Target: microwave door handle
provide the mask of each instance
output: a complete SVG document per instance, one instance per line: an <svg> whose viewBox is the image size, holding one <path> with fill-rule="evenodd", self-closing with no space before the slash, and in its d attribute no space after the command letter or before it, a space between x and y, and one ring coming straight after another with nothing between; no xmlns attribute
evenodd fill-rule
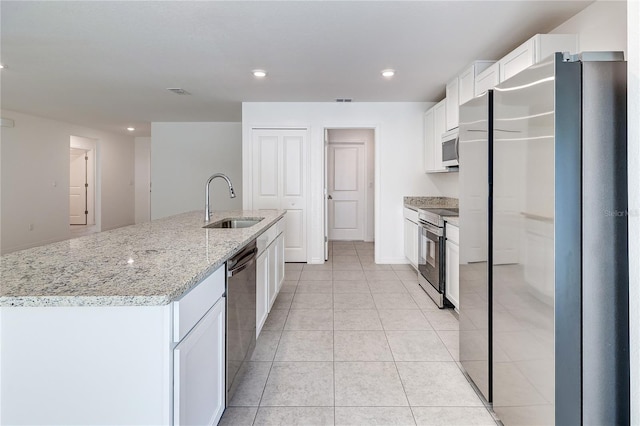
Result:
<svg viewBox="0 0 640 426"><path fill-rule="evenodd" d="M456 137L455 142L455 156L459 161L459 137Z"/></svg>

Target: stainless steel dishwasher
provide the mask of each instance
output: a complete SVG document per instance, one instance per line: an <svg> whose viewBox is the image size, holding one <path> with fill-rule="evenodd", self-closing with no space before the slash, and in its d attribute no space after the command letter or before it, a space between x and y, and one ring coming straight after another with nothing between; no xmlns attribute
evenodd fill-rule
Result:
<svg viewBox="0 0 640 426"><path fill-rule="evenodd" d="M257 251L256 244L254 240L227 262L226 317L226 400L228 405L243 376L255 348L256 336L256 273L255 262Z"/></svg>

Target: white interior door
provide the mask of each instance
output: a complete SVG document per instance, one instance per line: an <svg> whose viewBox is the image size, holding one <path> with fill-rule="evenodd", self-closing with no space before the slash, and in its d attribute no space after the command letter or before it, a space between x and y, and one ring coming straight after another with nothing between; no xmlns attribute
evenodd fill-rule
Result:
<svg viewBox="0 0 640 426"><path fill-rule="evenodd" d="M364 240L365 204L365 153L364 144L344 143L330 143L328 147L328 165L327 170L328 180L329 240Z"/></svg>
<svg viewBox="0 0 640 426"><path fill-rule="evenodd" d="M306 145L307 133L306 129L287 130L281 129L253 129L252 137L253 149L253 209L282 209L287 211L285 223L285 262L307 262L306 175Z"/></svg>
<svg viewBox="0 0 640 426"><path fill-rule="evenodd" d="M325 135L324 140L324 189L323 193L324 199L323 205L324 229L324 258L326 262L329 258L329 238L328 231L329 227L328 216L328 175L327 171L328 157L328 131L329 130L325 129L324 134Z"/></svg>
<svg viewBox="0 0 640 426"><path fill-rule="evenodd" d="M87 214L85 213L87 206L87 166L86 151L80 149L70 148L70 173L69 196L69 220L71 225L87 225Z"/></svg>

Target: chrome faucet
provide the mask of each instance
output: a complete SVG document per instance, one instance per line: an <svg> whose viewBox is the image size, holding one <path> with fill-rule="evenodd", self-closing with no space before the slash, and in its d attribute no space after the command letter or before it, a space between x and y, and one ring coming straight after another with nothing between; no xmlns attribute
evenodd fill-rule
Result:
<svg viewBox="0 0 640 426"><path fill-rule="evenodd" d="M206 184L206 188L205 189L206 193L205 198L205 221L209 222L211 217L210 200L210 185L213 179L218 178L223 178L227 183L229 187L230 198L235 198L236 196L231 182L229 178L224 174L220 173L216 173L209 178Z"/></svg>

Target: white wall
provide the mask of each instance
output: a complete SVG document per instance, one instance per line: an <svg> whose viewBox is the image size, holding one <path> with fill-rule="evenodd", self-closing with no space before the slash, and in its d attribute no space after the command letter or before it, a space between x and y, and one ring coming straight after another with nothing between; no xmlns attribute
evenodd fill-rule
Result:
<svg viewBox="0 0 640 426"><path fill-rule="evenodd" d="M245 190L250 189L251 163L251 129L255 127L303 127L309 129L310 141L309 153L310 201L308 213L309 233L309 261L320 264L323 260L323 208L324 128L375 128L376 173L375 180L375 220L376 262L381 263L406 263L403 245L403 195L442 195L444 188L450 190L446 182L435 182L434 177L423 173L423 114L433 103L406 102L390 103L291 103L281 102L259 103L243 103L243 177ZM251 206L250 192L245 191L242 204L247 208Z"/></svg>
<svg viewBox="0 0 640 426"><path fill-rule="evenodd" d="M150 221L151 217L150 209L151 205L150 182L151 177L150 170L151 155L150 151L151 145L151 137L136 137L134 142L135 146L135 224Z"/></svg>
<svg viewBox="0 0 640 426"><path fill-rule="evenodd" d="M206 122L188 123L166 122L156 122L151 125L151 218L156 219L187 211L202 210L204 220L205 186L207 180L213 173L225 173L231 180L237 195L236 199L230 199L227 184L221 179L214 180L211 186L211 202L213 210L223 210L240 209L242 205L242 174L241 123Z"/></svg>
<svg viewBox="0 0 640 426"><path fill-rule="evenodd" d="M627 51L627 1L615 1L601 0L594 3L550 32L557 33L577 34L579 51L623 51Z"/></svg>
<svg viewBox="0 0 640 426"><path fill-rule="evenodd" d="M4 253L70 238L69 213L69 148L71 135L98 140L97 167L101 181L97 188L101 201L100 218L102 231L134 223L134 198L133 183L134 177L133 148L133 138L39 117L3 110L2 117L15 120L14 128L1 128L2 145L1 166L2 202L2 252ZM31 223L34 230L28 230Z"/></svg>
<svg viewBox="0 0 640 426"><path fill-rule="evenodd" d="M640 425L640 237L640 193L638 189L640 185L640 123L638 119L640 113L640 1L628 1L628 118L628 160L629 180L628 185L630 214L629 225L630 297L630 335L631 381L631 425Z"/></svg>

